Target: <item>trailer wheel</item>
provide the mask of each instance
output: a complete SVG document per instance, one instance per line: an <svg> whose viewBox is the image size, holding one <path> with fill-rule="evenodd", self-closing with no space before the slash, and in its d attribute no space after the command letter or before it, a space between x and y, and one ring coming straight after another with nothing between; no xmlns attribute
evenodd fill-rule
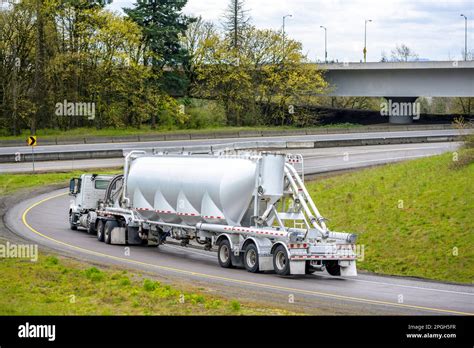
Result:
<svg viewBox="0 0 474 348"><path fill-rule="evenodd" d="M109 220L105 223L104 234L104 242L107 244L111 244L111 234L112 230L116 227L118 227L118 225L117 221L113 220Z"/></svg>
<svg viewBox="0 0 474 348"><path fill-rule="evenodd" d="M74 222L75 216L76 215L71 212L69 213L69 217L70 229L72 230L76 230L78 229Z"/></svg>
<svg viewBox="0 0 474 348"><path fill-rule="evenodd" d="M231 255L232 251L231 250L230 242L226 239L225 239L219 244L218 251L218 261L220 266L224 268L232 268Z"/></svg>
<svg viewBox="0 0 474 348"><path fill-rule="evenodd" d="M244 265L247 271L254 273L258 272L259 268L259 261L258 250L254 243L250 243L246 248L244 254Z"/></svg>
<svg viewBox="0 0 474 348"><path fill-rule="evenodd" d="M290 263L289 259L288 254L284 246L280 245L275 249L273 256L273 264L275 272L279 275L285 276L290 274Z"/></svg>
<svg viewBox="0 0 474 348"><path fill-rule="evenodd" d="M337 260L329 260L331 261L326 261L325 265L328 273L333 276L341 276L340 267Z"/></svg>
<svg viewBox="0 0 474 348"><path fill-rule="evenodd" d="M309 275L314 273L318 270L316 269L312 266L311 265L310 261L306 261L305 268L305 274Z"/></svg>
<svg viewBox="0 0 474 348"><path fill-rule="evenodd" d="M105 224L103 220L99 220L97 226L97 239L101 242L105 241L104 240L104 232Z"/></svg>

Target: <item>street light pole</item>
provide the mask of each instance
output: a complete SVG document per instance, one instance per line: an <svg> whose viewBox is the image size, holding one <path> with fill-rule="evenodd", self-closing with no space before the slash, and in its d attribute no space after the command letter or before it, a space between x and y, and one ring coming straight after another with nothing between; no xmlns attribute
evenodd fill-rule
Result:
<svg viewBox="0 0 474 348"><path fill-rule="evenodd" d="M467 61L467 27L468 19L466 15L462 14L459 16L464 17L465 21L465 51L464 60Z"/></svg>
<svg viewBox="0 0 474 348"><path fill-rule="evenodd" d="M320 28L324 29L325 31L325 63L329 62L328 61L327 56L327 29L326 27L321 25Z"/></svg>
<svg viewBox="0 0 474 348"><path fill-rule="evenodd" d="M367 51L367 24L368 22L372 22L372 20L368 19L370 20L365 20L365 26L364 43L364 52L363 50L364 56L364 63L366 63Z"/></svg>
<svg viewBox="0 0 474 348"><path fill-rule="evenodd" d="M282 17L283 19L282 33L283 37L282 39L283 43L283 56L285 56L285 24L286 18L291 18L292 16L293 15L289 14L287 15L286 15Z"/></svg>

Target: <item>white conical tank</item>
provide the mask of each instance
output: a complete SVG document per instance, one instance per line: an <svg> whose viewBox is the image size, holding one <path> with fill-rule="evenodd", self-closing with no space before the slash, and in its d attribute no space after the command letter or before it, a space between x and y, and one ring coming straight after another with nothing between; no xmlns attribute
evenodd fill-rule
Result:
<svg viewBox="0 0 474 348"><path fill-rule="evenodd" d="M258 172L258 164L256 159L248 158L204 157L184 156L155 156L136 158L131 162L129 172L127 176L126 195L130 200L131 207L136 209L144 218L155 221L184 224L192 226L200 222L234 225L239 225L242 218L250 204L256 187Z"/></svg>

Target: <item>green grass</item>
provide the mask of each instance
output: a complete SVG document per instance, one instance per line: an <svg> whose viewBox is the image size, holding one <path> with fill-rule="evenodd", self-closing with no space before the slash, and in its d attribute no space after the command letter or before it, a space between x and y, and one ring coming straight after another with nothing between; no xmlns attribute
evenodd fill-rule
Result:
<svg viewBox="0 0 474 348"><path fill-rule="evenodd" d="M79 170L77 171L73 171L54 173L21 174L0 174L0 196L13 193L18 190L23 189L56 184L64 183L65 186L68 186L69 180L74 177L78 177L82 174L92 172L87 170ZM119 171L110 170L106 173L118 173Z"/></svg>
<svg viewBox="0 0 474 348"><path fill-rule="evenodd" d="M310 183L308 189L323 215L330 219L331 230L353 232L359 235L358 244L365 245L365 259L357 267L370 271L385 274L420 277L446 281L469 283L474 282L474 167L472 150L463 150L459 162L453 162L453 154L448 154L346 174Z"/></svg>
<svg viewBox="0 0 474 348"><path fill-rule="evenodd" d="M253 127L224 127L220 126L212 127L207 127L200 129L176 129L164 128L152 129L148 126L144 126L139 129L130 127L122 128L106 128L102 129L90 128L77 128L69 130L51 129L39 129L36 134L39 139L57 138L64 139L74 137L118 137L144 135L157 134L194 134L214 132L228 132L251 131L269 131L296 130L301 128L287 126L283 127L267 127L263 126ZM10 136L0 133L0 140L25 140L31 133L27 130L23 130L21 135L15 136ZM307 129L334 128L355 128L361 126L345 123L341 124L327 125L318 127L304 128Z"/></svg>
<svg viewBox="0 0 474 348"><path fill-rule="evenodd" d="M242 303L236 300L229 300L203 293L187 286L186 291L151 279L145 278L139 274L125 271L92 267L86 264L53 256L41 255L36 263L26 260L0 258L0 315L283 315L296 314L285 310L274 309L251 303Z"/></svg>

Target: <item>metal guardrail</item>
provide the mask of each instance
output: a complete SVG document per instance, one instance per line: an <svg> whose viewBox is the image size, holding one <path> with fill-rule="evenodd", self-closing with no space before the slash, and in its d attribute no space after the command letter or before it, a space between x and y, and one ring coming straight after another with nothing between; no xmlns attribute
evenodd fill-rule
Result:
<svg viewBox="0 0 474 348"><path fill-rule="evenodd" d="M396 125L359 127L349 128L315 128L305 129L285 130L237 131L229 131L202 133L179 133L159 134L161 133L116 137L71 137L67 138L61 137L49 137L40 140L41 145L62 145L85 144L112 143L146 142L159 141L192 140L235 138L249 138L308 135L329 134L363 133L374 132L386 132L409 131L434 130L446 130L453 129L452 124L437 124L433 125L416 125L400 126ZM22 146L26 143L21 140L0 140L0 147L7 147Z"/></svg>

